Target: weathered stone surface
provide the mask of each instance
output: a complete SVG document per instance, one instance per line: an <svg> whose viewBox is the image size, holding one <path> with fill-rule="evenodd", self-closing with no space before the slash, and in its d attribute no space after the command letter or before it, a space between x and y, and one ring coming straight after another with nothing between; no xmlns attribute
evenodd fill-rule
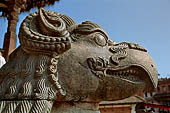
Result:
<svg viewBox="0 0 170 113"><path fill-rule="evenodd" d="M157 84L157 72L156 67L151 57L148 55L147 50L137 44L124 42L119 44L114 44L113 41L109 40L107 35L97 24L87 21L77 25L70 17L58 13L48 12L42 9L37 13L31 14L24 20L20 28L19 36L21 45L12 53L8 62L0 69L0 112L13 112L30 113L34 112L39 113L47 113L51 112L56 113L98 113L98 102L105 100L116 100L123 99L140 92L154 89Z"/></svg>

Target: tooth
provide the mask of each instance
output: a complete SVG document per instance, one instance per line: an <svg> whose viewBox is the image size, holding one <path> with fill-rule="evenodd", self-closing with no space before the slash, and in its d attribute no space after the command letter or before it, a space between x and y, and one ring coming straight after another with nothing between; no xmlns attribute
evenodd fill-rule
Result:
<svg viewBox="0 0 170 113"><path fill-rule="evenodd" d="M130 70L130 73L133 73L133 70Z"/></svg>

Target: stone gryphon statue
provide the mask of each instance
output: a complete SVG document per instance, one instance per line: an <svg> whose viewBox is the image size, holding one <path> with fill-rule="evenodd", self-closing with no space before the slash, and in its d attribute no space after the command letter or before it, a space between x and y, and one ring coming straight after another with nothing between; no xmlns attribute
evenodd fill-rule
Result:
<svg viewBox="0 0 170 113"><path fill-rule="evenodd" d="M156 67L151 57L148 55L147 50L137 44L124 42L122 43L116 44L109 40L107 34L95 23L87 21L81 24L77 24L68 16L57 13L46 11L44 9L40 9L39 11L30 15L22 22L19 33L20 45L10 56L9 61L0 69L0 113L97 113L101 112L98 110L99 102L111 100L113 101L123 99L143 91L149 91L153 89L157 86L157 72Z"/></svg>

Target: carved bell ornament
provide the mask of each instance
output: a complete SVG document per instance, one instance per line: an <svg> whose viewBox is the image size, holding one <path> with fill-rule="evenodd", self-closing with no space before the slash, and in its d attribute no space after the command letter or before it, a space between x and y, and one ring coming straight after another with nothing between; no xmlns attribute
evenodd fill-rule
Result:
<svg viewBox="0 0 170 113"><path fill-rule="evenodd" d="M77 24L68 16L57 13L46 11L44 9L40 9L39 11L28 16L26 18L21 25L19 35L20 45L10 56L9 60L0 70L0 113L9 111L11 112L30 113L34 112L39 113L69 113L72 111L84 113L82 103L92 106L93 103L98 103L102 101L112 100L118 100L126 98L140 92L152 90L157 87L157 69L152 59L148 54L146 49L137 44L124 42L115 45L114 41L109 40L108 36L103 29L93 22L87 21L81 24ZM97 108L91 112L85 112L88 113L98 113ZM69 103L71 102L75 104L72 107ZM61 111L63 107L67 111Z"/></svg>

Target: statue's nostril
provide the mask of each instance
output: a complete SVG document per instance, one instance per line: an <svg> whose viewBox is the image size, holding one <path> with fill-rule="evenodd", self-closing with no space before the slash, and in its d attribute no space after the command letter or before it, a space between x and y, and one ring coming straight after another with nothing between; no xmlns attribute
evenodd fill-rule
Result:
<svg viewBox="0 0 170 113"><path fill-rule="evenodd" d="M154 67L152 63L151 66L152 67Z"/></svg>
<svg viewBox="0 0 170 113"><path fill-rule="evenodd" d="M118 65L119 64L119 60L117 56L111 56L110 58L111 62L115 65Z"/></svg>

